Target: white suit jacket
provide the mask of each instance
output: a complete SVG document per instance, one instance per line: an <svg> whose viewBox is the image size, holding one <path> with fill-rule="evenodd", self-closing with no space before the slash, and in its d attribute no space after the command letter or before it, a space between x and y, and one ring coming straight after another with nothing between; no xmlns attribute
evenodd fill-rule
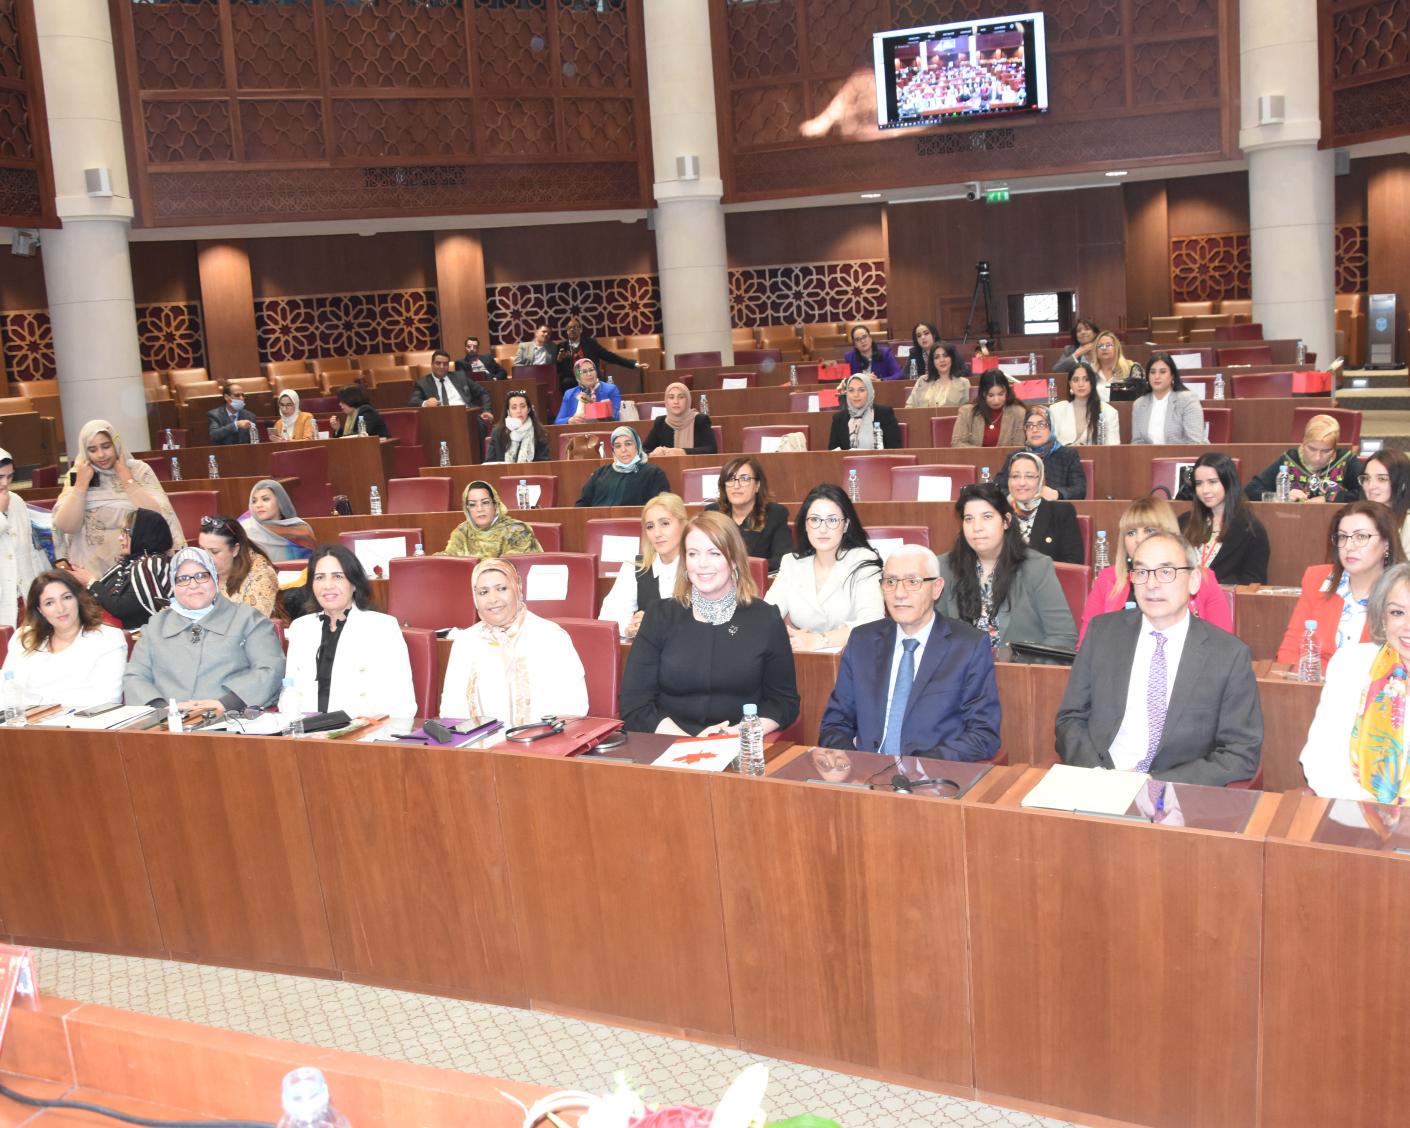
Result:
<svg viewBox="0 0 1410 1128"><path fill-rule="evenodd" d="M348 610L334 659L328 704L329 711L343 710L353 717L384 714L401 718L412 718L418 714L408 651L397 621L391 616L373 611L360 610L354 606ZM318 711L317 654L322 635L322 617L318 614L307 614L293 621L286 633L287 649L286 676L292 678L305 712Z"/></svg>

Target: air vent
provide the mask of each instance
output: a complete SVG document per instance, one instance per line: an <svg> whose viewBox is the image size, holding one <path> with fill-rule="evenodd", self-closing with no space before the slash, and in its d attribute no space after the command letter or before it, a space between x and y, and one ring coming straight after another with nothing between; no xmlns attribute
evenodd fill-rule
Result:
<svg viewBox="0 0 1410 1128"><path fill-rule="evenodd" d="M918 138L916 142L916 152L918 156L948 155L967 152L1012 149L1015 145L1015 131L1011 129L994 129L966 132L940 134Z"/></svg>
<svg viewBox="0 0 1410 1128"><path fill-rule="evenodd" d="M364 169L364 183L367 188L410 188L462 186L465 182L466 169L462 166L396 166Z"/></svg>

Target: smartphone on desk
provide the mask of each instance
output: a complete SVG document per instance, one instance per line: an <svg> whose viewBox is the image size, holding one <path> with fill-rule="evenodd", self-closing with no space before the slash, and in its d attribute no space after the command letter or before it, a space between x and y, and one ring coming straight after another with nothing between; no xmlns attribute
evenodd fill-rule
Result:
<svg viewBox="0 0 1410 1128"><path fill-rule="evenodd" d="M83 718L93 718L122 707L120 703L105 703L74 710L73 716Z"/></svg>

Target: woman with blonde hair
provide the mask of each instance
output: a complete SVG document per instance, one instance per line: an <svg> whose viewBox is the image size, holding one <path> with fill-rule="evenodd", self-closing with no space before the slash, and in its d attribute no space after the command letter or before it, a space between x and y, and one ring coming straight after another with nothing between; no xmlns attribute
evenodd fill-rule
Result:
<svg viewBox="0 0 1410 1128"><path fill-rule="evenodd" d="M798 716L799 700L789 636L778 610L759 597L748 568L748 558L736 524L725 514L706 511L688 522L683 540L684 567L678 571L674 599L661 600L647 608L628 658L621 687L619 712L629 730L686 736L736 731L745 704L755 704L766 734L789 726Z"/></svg>
<svg viewBox="0 0 1410 1128"><path fill-rule="evenodd" d="M681 543L688 517L684 503L680 497L672 493L663 493L649 500L642 508L640 554L636 560L623 563L611 589L603 601L598 619L617 621L622 638L631 638L636 635L646 608L659 600L673 598L678 572Z"/></svg>
<svg viewBox="0 0 1410 1128"><path fill-rule="evenodd" d="M1103 331L1097 335L1093 343L1093 355L1089 360L1096 373L1098 394L1104 400L1109 398L1110 383L1145 379L1145 371L1140 364L1125 357L1120 339L1111 331Z"/></svg>
<svg viewBox="0 0 1410 1128"><path fill-rule="evenodd" d="M1287 467L1290 487L1289 500L1322 503L1361 500L1360 479L1363 466L1350 447L1339 449L1340 425L1335 417L1319 413L1307 421L1301 445L1289 450L1252 480L1244 491L1249 499L1261 501L1265 493L1276 493L1280 468Z"/></svg>
<svg viewBox="0 0 1410 1128"><path fill-rule="evenodd" d="M1094 616L1135 606L1129 575L1130 560L1138 545L1158 531L1180 536L1180 526L1174 511L1163 497L1148 495L1131 503L1120 518L1118 543L1113 546L1113 563L1099 572L1088 595L1079 627L1079 647L1090 622ZM1193 613L1210 624L1232 632L1233 624L1230 603L1216 582L1204 582L1189 602Z"/></svg>

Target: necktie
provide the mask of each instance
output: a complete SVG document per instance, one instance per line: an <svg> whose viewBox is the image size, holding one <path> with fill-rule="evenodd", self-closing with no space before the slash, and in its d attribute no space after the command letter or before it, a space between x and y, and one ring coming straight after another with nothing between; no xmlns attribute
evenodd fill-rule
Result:
<svg viewBox="0 0 1410 1128"><path fill-rule="evenodd" d="M437 376L439 392L439 401L442 406L448 405L448 396L445 378Z"/></svg>
<svg viewBox="0 0 1410 1128"><path fill-rule="evenodd" d="M915 663L914 654L919 645L918 639L908 638L903 641L903 651L892 690L887 717L886 730L881 749L883 755L901 756L901 735L902 725L915 674Z"/></svg>
<svg viewBox="0 0 1410 1128"><path fill-rule="evenodd" d="M1150 665L1147 689L1148 745L1147 753L1136 766L1136 771L1149 772L1162 737L1167 711L1167 666L1164 647L1168 637L1158 631L1151 631L1157 646Z"/></svg>

